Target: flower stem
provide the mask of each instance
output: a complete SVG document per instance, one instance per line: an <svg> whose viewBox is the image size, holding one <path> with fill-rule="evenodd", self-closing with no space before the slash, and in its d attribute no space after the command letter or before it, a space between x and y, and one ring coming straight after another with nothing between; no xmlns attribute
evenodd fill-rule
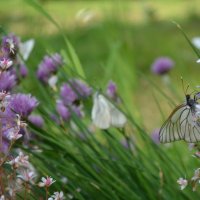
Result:
<svg viewBox="0 0 200 200"><path fill-rule="evenodd" d="M24 196L24 200L26 200L27 194L27 182L25 182L25 187Z"/></svg>
<svg viewBox="0 0 200 200"><path fill-rule="evenodd" d="M46 195L46 200L48 200L48 187L45 187Z"/></svg>

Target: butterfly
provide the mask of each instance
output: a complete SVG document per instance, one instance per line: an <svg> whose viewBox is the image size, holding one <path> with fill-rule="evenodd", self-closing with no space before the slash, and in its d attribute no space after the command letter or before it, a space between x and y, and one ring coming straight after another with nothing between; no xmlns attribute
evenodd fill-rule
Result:
<svg viewBox="0 0 200 200"><path fill-rule="evenodd" d="M159 138L161 143L167 143L172 142L178 140L184 140L187 142L194 143L200 141L200 104L196 101L200 98L200 94L199 92L195 94L193 98L188 94L185 95L186 101L182 104L176 107L162 126L159 132Z"/></svg>
<svg viewBox="0 0 200 200"><path fill-rule="evenodd" d="M120 128L124 126L127 120L124 114L120 111L105 97L101 94L97 92L97 93L94 94L94 102L92 110L92 120L94 124L98 127L102 129L107 129L111 126L115 127Z"/></svg>
<svg viewBox="0 0 200 200"><path fill-rule="evenodd" d="M28 59L31 52L33 48L35 43L34 39L30 39L24 42L19 44L19 50L20 54L25 61Z"/></svg>

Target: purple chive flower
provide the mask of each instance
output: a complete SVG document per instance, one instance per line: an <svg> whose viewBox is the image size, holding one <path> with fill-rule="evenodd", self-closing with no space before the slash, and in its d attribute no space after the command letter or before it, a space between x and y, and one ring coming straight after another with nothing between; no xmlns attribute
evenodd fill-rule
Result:
<svg viewBox="0 0 200 200"><path fill-rule="evenodd" d="M25 78L28 74L28 70L25 64L24 63L20 64L19 69L19 70L21 77Z"/></svg>
<svg viewBox="0 0 200 200"><path fill-rule="evenodd" d="M78 96L82 98L86 98L91 95L92 89L85 84L85 83L80 80L76 79L72 79L70 80L69 81L69 82L74 91Z"/></svg>
<svg viewBox="0 0 200 200"><path fill-rule="evenodd" d="M50 56L45 56L39 65L38 69L37 74L38 79L45 83L49 82L48 81L48 80L52 74L56 73L56 72L63 63L63 61L61 57L57 52L56 54L54 54Z"/></svg>
<svg viewBox="0 0 200 200"><path fill-rule="evenodd" d="M71 107L71 111L73 111L76 115L77 116L81 118L82 116L83 118L82 106L81 105L77 106L76 105L72 105Z"/></svg>
<svg viewBox="0 0 200 200"><path fill-rule="evenodd" d="M9 142L3 138L2 142L2 146L0 146L0 152L3 152L5 155L8 151L9 147Z"/></svg>
<svg viewBox="0 0 200 200"><path fill-rule="evenodd" d="M61 86L60 91L60 95L65 105L69 105L73 103L75 101L80 99L81 98L87 98L90 94L91 96L92 89L89 87L84 83L80 80L76 79L72 79L68 81L70 82L69 83L65 83Z"/></svg>
<svg viewBox="0 0 200 200"><path fill-rule="evenodd" d="M153 141L157 144L159 144L160 143L159 138L159 133L160 129L159 128L155 128L157 129L153 130L152 134L151 132L151 137Z"/></svg>
<svg viewBox="0 0 200 200"><path fill-rule="evenodd" d="M7 54L16 54L17 50L18 52L20 42L20 38L15 35L11 33L12 34L6 35L8 36L3 36L2 40L2 44L1 44L3 52Z"/></svg>
<svg viewBox="0 0 200 200"><path fill-rule="evenodd" d="M36 126L40 128L44 125L44 121L42 117L39 115L35 115L31 114L28 118L29 121Z"/></svg>
<svg viewBox="0 0 200 200"><path fill-rule="evenodd" d="M68 121L69 120L71 115L69 109L65 106L61 100L57 100L56 107L56 109L61 118L65 121Z"/></svg>
<svg viewBox="0 0 200 200"><path fill-rule="evenodd" d="M23 94L20 93L13 95L9 106L11 110L12 113L13 111L18 114L23 118L27 118L31 113L38 105L38 102L36 98L31 96L30 94Z"/></svg>
<svg viewBox="0 0 200 200"><path fill-rule="evenodd" d="M167 57L161 57L157 59L153 62L153 63L151 67L151 69L154 74L161 75L165 74L171 70L171 68L175 67L174 66L174 62L169 58Z"/></svg>
<svg viewBox="0 0 200 200"><path fill-rule="evenodd" d="M66 83L62 85L60 89L60 95L62 99L64 104L67 105L68 105L72 103L77 99L77 95L76 94L73 90L69 84Z"/></svg>
<svg viewBox="0 0 200 200"><path fill-rule="evenodd" d="M117 87L115 83L111 80L110 80L107 87L107 91L106 92L108 96L112 98L116 95L117 89Z"/></svg>
<svg viewBox="0 0 200 200"><path fill-rule="evenodd" d="M15 75L10 73L11 72L4 72L0 74L0 91L7 91L7 92L11 90L16 84L16 77Z"/></svg>
<svg viewBox="0 0 200 200"><path fill-rule="evenodd" d="M63 60L60 54L56 53L52 55L52 57L53 61L57 64L55 65L61 65L59 66L63 65Z"/></svg>
<svg viewBox="0 0 200 200"><path fill-rule="evenodd" d="M110 80L107 86L107 88L106 93L108 97L114 101L114 102L119 103L121 102L120 98L117 93L117 88L116 83L115 83L111 80Z"/></svg>
<svg viewBox="0 0 200 200"><path fill-rule="evenodd" d="M126 139L122 139L120 142L122 146L126 149L129 149L129 145L127 140Z"/></svg>

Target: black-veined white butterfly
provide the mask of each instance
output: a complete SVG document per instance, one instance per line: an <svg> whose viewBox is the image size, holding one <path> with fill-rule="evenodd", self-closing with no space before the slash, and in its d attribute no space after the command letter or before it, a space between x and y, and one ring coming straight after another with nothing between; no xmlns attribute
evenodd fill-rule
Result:
<svg viewBox="0 0 200 200"><path fill-rule="evenodd" d="M24 42L19 44L19 50L20 54L25 61L28 59L31 52L32 51L35 44L35 43L34 39L30 39Z"/></svg>
<svg viewBox="0 0 200 200"><path fill-rule="evenodd" d="M119 110L108 100L101 94L97 92L94 95L94 104L92 110L92 120L94 124L98 127L102 129L107 129L111 126L119 128L122 128L125 124L127 120L124 114Z"/></svg>
<svg viewBox="0 0 200 200"><path fill-rule="evenodd" d="M194 143L200 141L200 104L196 101L199 99L199 95L200 93L196 93L192 99L191 95L187 94L185 95L186 99L186 102L176 107L170 115L166 122L163 124L160 130L159 134L159 138L161 143L165 143L172 142L178 140L184 140L187 142Z"/></svg>

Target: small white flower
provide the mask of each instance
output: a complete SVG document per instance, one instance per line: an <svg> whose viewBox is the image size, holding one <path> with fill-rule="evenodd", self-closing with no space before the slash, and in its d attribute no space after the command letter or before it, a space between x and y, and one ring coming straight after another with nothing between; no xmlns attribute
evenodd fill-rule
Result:
<svg viewBox="0 0 200 200"><path fill-rule="evenodd" d="M186 179L180 178L177 180L177 182L180 186L181 190L182 190L188 185L188 181Z"/></svg>
<svg viewBox="0 0 200 200"><path fill-rule="evenodd" d="M199 158L200 158L200 151L196 152L195 152L193 156Z"/></svg>
<svg viewBox="0 0 200 200"><path fill-rule="evenodd" d="M7 138L11 141L13 141L17 140L22 137L22 134L19 133L19 129L17 128L10 128L8 134L7 133Z"/></svg>
<svg viewBox="0 0 200 200"><path fill-rule="evenodd" d="M198 168L197 170L196 168L194 175L191 179L192 181L196 181L200 179L200 168Z"/></svg>
<svg viewBox="0 0 200 200"><path fill-rule="evenodd" d="M7 70L13 63L14 62L6 58L4 58L4 59L0 61L0 66L2 70Z"/></svg>
<svg viewBox="0 0 200 200"><path fill-rule="evenodd" d="M98 127L102 129L107 129L111 126L117 127L118 128L122 128L125 124L127 120L124 114L120 111L108 100L102 95L98 93L95 93L94 98L94 102L92 110L92 119L94 124Z"/></svg>
<svg viewBox="0 0 200 200"><path fill-rule="evenodd" d="M60 192L54 192L54 196L53 194L50 198L47 199L50 200L64 200L65 198L63 192L62 191Z"/></svg>
<svg viewBox="0 0 200 200"><path fill-rule="evenodd" d="M73 199L74 198L72 194L67 194L67 195L69 199Z"/></svg>
<svg viewBox="0 0 200 200"><path fill-rule="evenodd" d="M41 187L48 187L54 183L56 181L52 179L54 178L52 178L47 176L46 178L42 177L41 180L42 181L38 183L38 186Z"/></svg>
<svg viewBox="0 0 200 200"><path fill-rule="evenodd" d="M81 188L77 188L76 190L79 194L81 192Z"/></svg>
<svg viewBox="0 0 200 200"><path fill-rule="evenodd" d="M5 196L3 195L1 195L0 198L0 200L5 200Z"/></svg>
<svg viewBox="0 0 200 200"><path fill-rule="evenodd" d="M29 166L29 160L28 162L29 157L26 155L25 155L21 152L18 154L20 155L8 162L7 163L15 167L16 168L18 168L20 166Z"/></svg>
<svg viewBox="0 0 200 200"><path fill-rule="evenodd" d="M28 170L23 169L19 171L19 175L16 176L26 182L30 182L33 183L33 180L36 176L34 171L30 171L27 169Z"/></svg>
<svg viewBox="0 0 200 200"><path fill-rule="evenodd" d="M51 88L55 90L56 88L56 84L58 80L58 77L55 75L51 76L48 80L48 83Z"/></svg>
<svg viewBox="0 0 200 200"><path fill-rule="evenodd" d="M61 182L65 184L68 182L68 178L66 177L61 177Z"/></svg>

